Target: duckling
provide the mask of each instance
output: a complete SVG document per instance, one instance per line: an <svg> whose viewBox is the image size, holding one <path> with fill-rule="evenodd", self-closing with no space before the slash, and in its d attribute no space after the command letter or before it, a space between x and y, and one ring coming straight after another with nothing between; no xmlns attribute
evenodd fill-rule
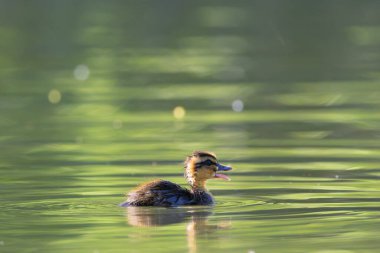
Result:
<svg viewBox="0 0 380 253"><path fill-rule="evenodd" d="M210 192L207 191L206 186L206 181L209 179L218 178L230 181L229 177L223 174L215 173L218 171L228 171L232 169L231 167L222 165L218 162L216 156L212 153L204 151L194 151L184 162L185 171L184 176L186 180L191 187L190 189L186 189L177 184L167 181L159 179L144 183L129 193L126 201L119 206L164 206L168 207L172 206L191 205L210 205L214 204L214 200Z"/></svg>

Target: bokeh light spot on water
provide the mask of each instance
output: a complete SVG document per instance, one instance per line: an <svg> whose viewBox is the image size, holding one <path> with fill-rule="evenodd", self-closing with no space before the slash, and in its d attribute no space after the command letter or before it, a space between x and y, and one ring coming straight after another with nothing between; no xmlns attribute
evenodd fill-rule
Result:
<svg viewBox="0 0 380 253"><path fill-rule="evenodd" d="M53 89L49 91L48 95L48 99L50 103L55 104L59 103L61 100L61 92L59 90Z"/></svg>
<svg viewBox="0 0 380 253"><path fill-rule="evenodd" d="M183 119L185 117L186 113L186 111L184 107L180 106L176 106L173 110L173 116L177 119Z"/></svg>
<svg viewBox="0 0 380 253"><path fill-rule="evenodd" d="M240 112L243 111L244 107L244 103L240 100L234 100L232 103L232 110L236 112Z"/></svg>
<svg viewBox="0 0 380 253"><path fill-rule="evenodd" d="M77 80L83 81L88 79L90 74L90 71L87 65L81 64L76 66L73 72L74 78Z"/></svg>

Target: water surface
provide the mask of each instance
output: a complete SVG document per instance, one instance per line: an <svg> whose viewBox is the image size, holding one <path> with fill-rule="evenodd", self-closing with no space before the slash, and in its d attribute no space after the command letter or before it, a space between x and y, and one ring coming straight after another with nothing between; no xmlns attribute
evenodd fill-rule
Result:
<svg viewBox="0 0 380 253"><path fill-rule="evenodd" d="M52 1L0 1L0 189L0 252L191 252L266 252L361 253L378 252L380 227L380 189L378 181L380 174L380 80L379 63L380 22L379 1ZM232 182L215 180L207 183L217 202L215 207L154 208L119 208L125 193L143 181L160 178L184 185L182 160L195 149L214 151L222 163L231 164L235 169L229 173Z"/></svg>

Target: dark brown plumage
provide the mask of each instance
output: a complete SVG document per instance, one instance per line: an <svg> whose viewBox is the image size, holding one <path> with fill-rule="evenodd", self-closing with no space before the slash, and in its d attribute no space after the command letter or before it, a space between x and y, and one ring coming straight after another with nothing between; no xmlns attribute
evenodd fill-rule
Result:
<svg viewBox="0 0 380 253"><path fill-rule="evenodd" d="M227 171L232 169L231 167L225 166L218 163L215 155L209 152L201 151L195 151L185 159L185 177L192 189L187 189L183 188L177 184L168 181L157 179L143 184L131 191L128 195L127 201L121 204L121 206L168 206L191 205L209 205L214 203L213 196L206 190L206 180L213 178L221 178L229 181L229 178L222 174L217 174L216 171Z"/></svg>

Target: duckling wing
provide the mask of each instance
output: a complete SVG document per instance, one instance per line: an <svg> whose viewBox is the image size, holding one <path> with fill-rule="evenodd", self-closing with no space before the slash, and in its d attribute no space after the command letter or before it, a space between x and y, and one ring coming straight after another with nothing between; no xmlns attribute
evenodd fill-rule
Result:
<svg viewBox="0 0 380 253"><path fill-rule="evenodd" d="M174 206L190 204L193 197L191 192L183 188L179 185L168 181L162 180L155 180L144 184L140 186L136 189L128 194L128 198L126 202L121 205L123 206Z"/></svg>

